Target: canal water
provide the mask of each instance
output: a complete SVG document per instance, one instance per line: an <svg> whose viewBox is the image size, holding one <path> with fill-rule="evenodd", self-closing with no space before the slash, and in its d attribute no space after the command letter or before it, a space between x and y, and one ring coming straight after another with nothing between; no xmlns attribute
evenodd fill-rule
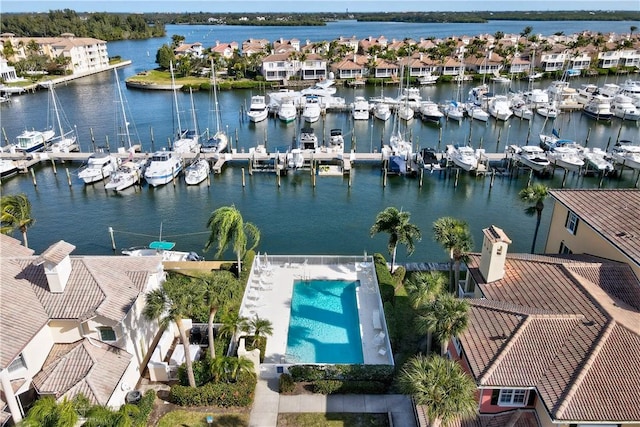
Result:
<svg viewBox="0 0 640 427"><path fill-rule="evenodd" d="M120 194L105 191L102 183L84 186L75 174L79 164L58 165L56 175L49 163L36 166L37 187L29 175L16 176L2 183L2 194L25 192L31 201L35 225L29 229L29 243L38 253L60 238L77 245L76 254L113 254L108 228L113 226L117 248L146 244L160 237L177 242L176 249L202 251L207 237L206 222L211 212L221 206L235 204L246 220L257 224L263 234L259 249L270 253L347 254L386 252L387 235L370 237L369 230L378 212L391 205L410 212L412 221L422 229L423 238L410 258L403 247L398 248L399 260L416 262L445 260L447 255L432 239L431 224L440 216L451 215L470 222L478 251L483 228L493 224L504 229L513 241L511 251L528 252L536 219L526 215L516 193L528 184L529 174L497 177L491 186L489 177L475 177L462 173L457 181L450 174L425 173L423 180L406 177L389 177L385 187L379 165L354 167L351 187L344 177L317 177L315 188L308 170L290 173L278 184L274 174L258 173L246 177L246 187L242 186L242 166L226 166L220 175L212 175L210 186L187 187L182 179L163 187L132 189ZM470 121L444 122L438 126L415 119L407 130L416 146L444 149L446 144L467 143L490 152L503 152L509 144L538 143L538 133L558 129L563 137L574 139L589 146L605 148L619 139L639 140L638 124L616 120L608 124L596 122L578 113L563 113L554 123L537 116L530 122L513 119L506 123ZM136 131L145 152L166 147L174 126L172 92L127 90L123 79L153 66L155 51L174 34L181 33L190 41L212 40L241 41L249 37L275 39L278 28L237 28L168 26L168 38L109 43L109 54L133 60L133 64L118 71L129 111L130 130ZM112 150L119 144L117 124L118 109L116 83L113 73L103 73L61 85L55 90L68 121L76 127L82 152L108 144ZM222 120L238 151L245 151L266 140L270 151L289 145L303 124L297 122L286 125L272 118L256 125L245 120L242 111L259 91L237 90L218 93ZM388 141L393 121L384 124L372 118L367 122L353 122L348 113L331 113L313 126L320 140L328 138L330 128L341 128L346 136L346 145L361 153L379 150L381 141ZM0 118L3 130L10 142L24 129L46 127L48 93L44 90L14 98L10 105L3 105ZM348 22L341 27L281 28L282 37L318 40L346 35L383 34L388 38L420 37L414 24L373 25ZM631 188L637 177L627 170L619 180L568 174L564 185L569 188ZM200 130L215 127L209 93L194 92L193 97ZM397 95L397 87L339 88L337 95L351 102L355 96ZM428 25L425 36L508 32L504 23L475 32L464 24L437 30L447 34L431 33ZM442 102L455 96L455 83L421 88L422 98ZM551 200L545 209L537 250L543 250L551 208ZM533 178L555 189L562 185L563 174L560 169L552 178ZM606 31L628 32L628 23L602 23ZM519 32L527 25L557 27L559 23L517 22L512 31ZM185 121L190 100L188 94L179 93L179 104ZM570 80L575 88L581 83L615 82L615 78L586 79ZM514 82L513 90L526 89L527 82ZM538 81L533 87L546 88L551 81ZM68 186L65 168L70 172L72 186ZM495 86L494 92L506 91L505 87ZM472 83L462 88L465 96ZM591 23L575 29L593 28ZM561 29L569 34L566 22Z"/></svg>

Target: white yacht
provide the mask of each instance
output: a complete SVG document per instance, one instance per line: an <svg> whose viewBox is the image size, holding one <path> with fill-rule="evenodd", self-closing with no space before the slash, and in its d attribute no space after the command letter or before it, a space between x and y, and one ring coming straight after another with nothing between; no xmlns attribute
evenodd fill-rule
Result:
<svg viewBox="0 0 640 427"><path fill-rule="evenodd" d="M533 119L533 110L529 106L522 96L516 94L511 98L510 105L513 115L521 119L525 120L529 120Z"/></svg>
<svg viewBox="0 0 640 427"><path fill-rule="evenodd" d="M314 129L309 127L305 127L301 129L299 137L298 146L297 148L303 151L310 152L315 152L318 147L318 139L314 132Z"/></svg>
<svg viewBox="0 0 640 427"><path fill-rule="evenodd" d="M337 91L336 87L334 86L335 80L331 78L329 79L321 80L317 82L312 86L307 88L302 89L300 92L303 96L309 95L313 95L321 97L329 97L334 95Z"/></svg>
<svg viewBox="0 0 640 427"><path fill-rule="evenodd" d="M335 128L330 130L330 136L329 140L331 151L338 153L344 153L344 137L341 129Z"/></svg>
<svg viewBox="0 0 640 427"><path fill-rule="evenodd" d="M550 102L548 103L537 107L536 112L540 115L544 117L553 119L558 117L559 111L555 102Z"/></svg>
<svg viewBox="0 0 640 427"><path fill-rule="evenodd" d="M292 98L283 98L278 110L278 116L280 120L286 123L292 122L296 119L297 115L297 111L296 107Z"/></svg>
<svg viewBox="0 0 640 427"><path fill-rule="evenodd" d="M423 75L418 78L418 81L420 85L428 85L435 84L440 76L431 74L431 72L427 72L427 73Z"/></svg>
<svg viewBox="0 0 640 427"><path fill-rule="evenodd" d="M6 159L2 158L0 161L0 179L8 178L17 174L18 172L18 166L15 161L10 159Z"/></svg>
<svg viewBox="0 0 640 427"><path fill-rule="evenodd" d="M478 160L474 151L471 147L467 146L461 146L456 145L452 146L448 146L447 155L452 162L457 166L467 171L472 171L477 169L478 165Z"/></svg>
<svg viewBox="0 0 640 427"><path fill-rule="evenodd" d="M111 175L110 181L105 186L106 190L122 191L136 184L139 184L142 177L143 169L143 163L138 161L131 161L122 162L121 166Z"/></svg>
<svg viewBox="0 0 640 427"><path fill-rule="evenodd" d="M419 110L421 118L426 121L437 123L443 118L444 118L444 114L440 110L438 106L435 102L431 101L422 101L421 105Z"/></svg>
<svg viewBox="0 0 640 427"><path fill-rule="evenodd" d="M611 152L612 159L617 163L636 170L640 170L640 145L631 144L629 141L621 141L621 143L615 145Z"/></svg>
<svg viewBox="0 0 640 427"><path fill-rule="evenodd" d="M305 102L304 107L302 113L302 117L306 122L313 123L319 120L322 111L320 105L318 96L314 95L307 95L305 98Z"/></svg>
<svg viewBox="0 0 640 427"><path fill-rule="evenodd" d="M170 151L158 151L153 154L150 159L144 173L144 177L148 184L155 187L169 183L179 174L183 167L181 157Z"/></svg>
<svg viewBox="0 0 640 427"><path fill-rule="evenodd" d="M26 130L16 137L16 144L15 144L9 148L12 150L28 153L42 151L46 143L52 139L55 135L54 130L45 130L41 131L31 130Z"/></svg>
<svg viewBox="0 0 640 427"><path fill-rule="evenodd" d="M449 119L456 120L459 122L463 120L465 112L464 105L452 100L451 102L444 107L443 112L445 116Z"/></svg>
<svg viewBox="0 0 640 427"><path fill-rule="evenodd" d="M400 104L402 105L397 105L397 114L399 118L405 121L409 121L413 119L415 114L415 113L412 107L406 104Z"/></svg>
<svg viewBox="0 0 640 427"><path fill-rule="evenodd" d="M391 116L391 110L388 103L384 102L379 102L375 103L373 111L374 111L374 117L378 119L383 121L387 121Z"/></svg>
<svg viewBox="0 0 640 427"><path fill-rule="evenodd" d="M469 103L467 106L467 112L468 116L474 119L479 120L485 122L487 122L490 116L489 113L479 106L472 104L474 103Z"/></svg>
<svg viewBox="0 0 640 427"><path fill-rule="evenodd" d="M265 120L268 116L269 111L265 96L261 95L255 95L251 97L251 102L249 110L246 115L249 117L250 121L256 123Z"/></svg>
<svg viewBox="0 0 640 427"><path fill-rule="evenodd" d="M537 88L530 91L524 92L524 99L535 109L540 107L545 106L550 103L549 95L546 91L538 88Z"/></svg>
<svg viewBox="0 0 640 427"><path fill-rule="evenodd" d="M613 170L613 164L611 161L611 157L603 150L599 148L595 147L591 149L585 148L582 154L587 163L594 168L600 172L608 172Z"/></svg>
<svg viewBox="0 0 640 427"><path fill-rule="evenodd" d="M132 247L121 251L122 255L135 256L161 256L163 261L201 261L204 259L195 252L174 251L175 243L161 240L150 242L149 246L139 247Z"/></svg>
<svg viewBox="0 0 640 427"><path fill-rule="evenodd" d="M605 96L599 95L595 95L592 99L588 104L584 106L583 113L589 117L599 121L609 121L612 119L613 115L611 108L611 99Z"/></svg>
<svg viewBox="0 0 640 427"><path fill-rule="evenodd" d="M352 116L354 120L369 120L369 115L370 105L368 101L364 97L360 96L356 96L352 105Z"/></svg>
<svg viewBox="0 0 640 427"><path fill-rule="evenodd" d="M184 173L186 185L195 185L199 184L208 178L210 170L210 165L207 159L201 158L196 158L190 165L186 167Z"/></svg>
<svg viewBox="0 0 640 427"><path fill-rule="evenodd" d="M506 121L514 114L510 108L510 102L507 96L503 95L496 95L489 101L488 106L488 110L489 114L497 120Z"/></svg>
<svg viewBox="0 0 640 427"><path fill-rule="evenodd" d="M620 85L620 93L630 97L633 104L638 108L640 108L640 80L636 80L628 79Z"/></svg>
<svg viewBox="0 0 640 427"><path fill-rule="evenodd" d="M519 147L515 147L514 158L522 164L532 169L537 172L541 172L548 168L550 164L549 160L545 151L538 146L532 145L526 145Z"/></svg>
<svg viewBox="0 0 640 427"><path fill-rule="evenodd" d="M561 145L556 147L552 150L548 151L547 155L551 163L561 167L570 171L577 171L584 166L584 162L583 157L579 151L573 147Z"/></svg>
<svg viewBox="0 0 640 427"><path fill-rule="evenodd" d="M110 176L114 172L115 172L120 165L120 159L117 157L105 152L98 152L90 155L85 166L78 171L78 176L85 184L89 184L100 181Z"/></svg>
<svg viewBox="0 0 640 427"><path fill-rule="evenodd" d="M616 95L615 95L611 102L610 107L612 112L614 116L620 118L624 120L636 121L640 119L640 110L633 103L631 97L621 93Z"/></svg>

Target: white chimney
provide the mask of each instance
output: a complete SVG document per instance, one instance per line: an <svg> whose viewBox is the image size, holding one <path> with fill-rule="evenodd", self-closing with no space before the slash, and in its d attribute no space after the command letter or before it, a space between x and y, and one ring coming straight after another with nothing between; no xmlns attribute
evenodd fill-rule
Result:
<svg viewBox="0 0 640 427"><path fill-rule="evenodd" d="M43 264L50 292L55 293L63 293L72 270L70 258L69 254L77 247L62 240L54 244L44 251L37 261L38 264Z"/></svg>
<svg viewBox="0 0 640 427"><path fill-rule="evenodd" d="M512 242L504 232L503 230L493 225L483 230L484 235L479 269L487 284L502 279L505 273L505 265L508 246Z"/></svg>

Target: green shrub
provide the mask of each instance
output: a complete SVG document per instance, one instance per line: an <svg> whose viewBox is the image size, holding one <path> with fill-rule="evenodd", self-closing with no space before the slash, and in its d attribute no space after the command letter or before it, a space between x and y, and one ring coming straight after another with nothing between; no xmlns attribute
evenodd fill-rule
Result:
<svg viewBox="0 0 640 427"><path fill-rule="evenodd" d="M324 367L316 365L297 365L289 368L289 372L294 380L294 381L298 382L305 381L314 381L322 379L325 377Z"/></svg>
<svg viewBox="0 0 640 427"><path fill-rule="evenodd" d="M387 386L385 383L377 381L352 381L348 380L344 381L338 380L322 380L314 382L313 386L313 390L315 393L326 394L383 394L387 391Z"/></svg>
<svg viewBox="0 0 640 427"><path fill-rule="evenodd" d="M245 407L251 405L253 398L253 392L256 386L257 381L254 373L240 373L237 381L233 383L219 382L210 382L200 387L193 388L188 386L176 385L171 388L170 395L170 401L181 406L207 406L230 407Z"/></svg>
<svg viewBox="0 0 640 427"><path fill-rule="evenodd" d="M195 380L197 386L201 386L211 380L210 365L209 361L208 352L205 352L205 359L196 361L193 362L193 369ZM183 364L178 367L178 378L181 385L187 386L189 385L187 371L186 366L187 365Z"/></svg>
<svg viewBox="0 0 640 427"><path fill-rule="evenodd" d="M266 350L266 343L267 341L266 337L260 336L246 336L245 341L245 348L249 351L256 349L256 348L260 350L260 363L264 362L264 357Z"/></svg>
<svg viewBox="0 0 640 427"><path fill-rule="evenodd" d="M394 288L395 288L402 284L406 275L406 270L404 266L397 266L395 270L392 275L392 276L394 283Z"/></svg>
<svg viewBox="0 0 640 427"><path fill-rule="evenodd" d="M135 426L142 427L147 426L149 417L153 409L154 404L156 396L156 392L157 391L153 390L146 391L138 404L139 413L135 415L134 424Z"/></svg>
<svg viewBox="0 0 640 427"><path fill-rule="evenodd" d="M292 378L290 374L286 373L284 373L280 375L279 380L279 392L285 394L291 393L294 391L295 387L295 383Z"/></svg>

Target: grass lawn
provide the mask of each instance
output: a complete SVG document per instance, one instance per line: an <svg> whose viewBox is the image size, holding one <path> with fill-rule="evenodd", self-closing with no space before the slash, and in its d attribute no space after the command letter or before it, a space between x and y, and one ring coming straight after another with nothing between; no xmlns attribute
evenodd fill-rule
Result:
<svg viewBox="0 0 640 427"><path fill-rule="evenodd" d="M387 413L371 413L367 414L353 413L287 413L283 414L278 414L277 427L372 427L389 427L389 421Z"/></svg>
<svg viewBox="0 0 640 427"><path fill-rule="evenodd" d="M212 413L181 410L177 410L168 413L161 418L158 423L158 427L173 427L177 426L188 427L207 427L211 426L218 427L249 427L249 415L241 413L234 414L232 413L224 413L216 414L214 410ZM208 424L206 420L206 415L212 415L214 420L212 424Z"/></svg>

